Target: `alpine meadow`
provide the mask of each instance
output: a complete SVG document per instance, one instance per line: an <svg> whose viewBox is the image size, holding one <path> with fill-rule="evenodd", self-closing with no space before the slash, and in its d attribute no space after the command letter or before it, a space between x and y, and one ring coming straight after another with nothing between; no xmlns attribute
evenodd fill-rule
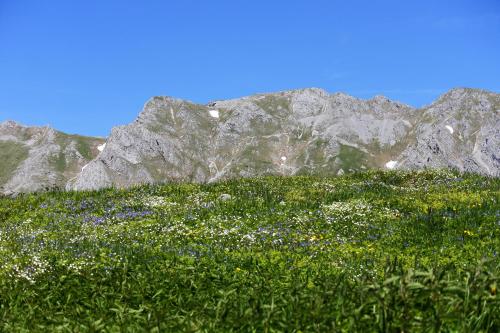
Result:
<svg viewBox="0 0 500 333"><path fill-rule="evenodd" d="M500 180L496 178L446 171L372 171L331 178L306 176L241 179L208 184L183 183L141 186L128 189L107 189L91 192L56 192L28 194L0 199L0 328L7 332L41 331L62 332L188 332L239 331L258 332L377 331L384 332L433 331L494 332L500 329L500 299L497 292L500 276L498 253L500 246Z"/></svg>
<svg viewBox="0 0 500 333"><path fill-rule="evenodd" d="M117 0L0 0L0 333L499 333L500 323L500 0L346 0L168 0L129 1Z"/></svg>

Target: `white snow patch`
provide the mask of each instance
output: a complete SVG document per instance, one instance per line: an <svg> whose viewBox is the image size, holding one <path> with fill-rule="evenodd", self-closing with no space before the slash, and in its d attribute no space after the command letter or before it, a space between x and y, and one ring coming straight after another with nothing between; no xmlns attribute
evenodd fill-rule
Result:
<svg viewBox="0 0 500 333"><path fill-rule="evenodd" d="M399 162L395 161L392 160L390 161L385 164L386 168L390 169L394 169L396 165Z"/></svg>
<svg viewBox="0 0 500 333"><path fill-rule="evenodd" d="M449 134L453 134L454 133L454 129L449 125L446 125L445 128L451 133Z"/></svg>
<svg viewBox="0 0 500 333"><path fill-rule="evenodd" d="M284 163L287 159L287 157L286 156L282 156L281 159Z"/></svg>
<svg viewBox="0 0 500 333"><path fill-rule="evenodd" d="M217 110L210 110L209 113L211 117L215 118L219 118L219 111Z"/></svg>
<svg viewBox="0 0 500 333"><path fill-rule="evenodd" d="M81 170L83 173L84 170L88 165L89 164L87 164L83 166Z"/></svg>
<svg viewBox="0 0 500 333"><path fill-rule="evenodd" d="M103 144L98 146L97 148L101 153L103 151L106 145L106 143Z"/></svg>

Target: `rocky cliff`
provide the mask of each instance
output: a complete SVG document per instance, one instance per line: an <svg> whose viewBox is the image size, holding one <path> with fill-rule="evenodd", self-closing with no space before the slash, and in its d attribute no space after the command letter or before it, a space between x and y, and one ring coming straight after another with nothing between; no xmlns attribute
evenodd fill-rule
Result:
<svg viewBox="0 0 500 333"><path fill-rule="evenodd" d="M111 186L124 187L145 183L185 180L200 182L208 182L234 177L248 177L260 175L287 175L306 174L333 175L373 168L399 169L450 168L500 177L500 94L474 89L453 89L428 106L419 109L379 96L369 100L362 100L340 93L330 94L323 90L314 88L251 96L232 100L218 101L203 105L168 97L155 97L149 100L135 121L128 125L113 128L108 140L65 134L46 127L26 127L13 122L0 123L0 191L5 194L32 191L55 187L65 187L69 189L95 189Z"/></svg>
<svg viewBox="0 0 500 333"><path fill-rule="evenodd" d="M10 194L65 187L69 180L77 176L86 164L98 156L99 150L104 147L105 139L87 137L76 135L69 135L55 130L49 127L27 127L12 121L0 122L0 193Z"/></svg>
<svg viewBox="0 0 500 333"><path fill-rule="evenodd" d="M428 106L418 111L419 117L412 135L414 142L406 148L398 158L400 162L399 167L417 169L425 167L430 168L451 168L463 171L479 173L500 177L500 95L480 90L468 89L453 89Z"/></svg>
<svg viewBox="0 0 500 333"><path fill-rule="evenodd" d="M433 168L450 168L496 176L500 176L500 94L463 88L450 91L428 106L418 109L378 96L369 100L362 100L340 93L331 94L319 89L307 89L257 95L202 105L168 97L155 97L148 101L137 119L131 124L114 128L103 151L75 178L68 182L67 189L95 189L110 186L126 187L137 184L178 180L209 182L225 178L275 174L282 175L309 174L332 175L372 168L397 168L410 169Z"/></svg>

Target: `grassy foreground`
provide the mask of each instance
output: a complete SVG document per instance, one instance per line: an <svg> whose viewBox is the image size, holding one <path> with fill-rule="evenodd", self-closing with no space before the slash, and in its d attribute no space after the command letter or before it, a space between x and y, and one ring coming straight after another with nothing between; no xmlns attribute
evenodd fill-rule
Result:
<svg viewBox="0 0 500 333"><path fill-rule="evenodd" d="M294 177L275 177L229 181L210 185L180 184L147 186L126 190L104 190L96 192L47 193L0 199L0 331L11 332L220 332L307 332L311 331L406 332L423 331L500 332L500 297L497 292L500 276L500 180L473 175L425 171L411 173L389 172L371 172L334 178Z"/></svg>

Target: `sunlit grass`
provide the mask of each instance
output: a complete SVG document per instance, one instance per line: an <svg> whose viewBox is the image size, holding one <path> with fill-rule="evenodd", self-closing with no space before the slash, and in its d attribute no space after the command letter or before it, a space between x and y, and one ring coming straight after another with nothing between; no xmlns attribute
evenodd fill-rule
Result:
<svg viewBox="0 0 500 333"><path fill-rule="evenodd" d="M371 172L334 178L304 177L275 177L235 180L212 184L179 184L143 186L127 190L108 189L96 192L57 192L0 199L0 331L108 331L112 332L163 331L363 331L500 331L500 301L497 294L500 272L498 253L500 246L499 179L441 171L409 172Z"/></svg>

